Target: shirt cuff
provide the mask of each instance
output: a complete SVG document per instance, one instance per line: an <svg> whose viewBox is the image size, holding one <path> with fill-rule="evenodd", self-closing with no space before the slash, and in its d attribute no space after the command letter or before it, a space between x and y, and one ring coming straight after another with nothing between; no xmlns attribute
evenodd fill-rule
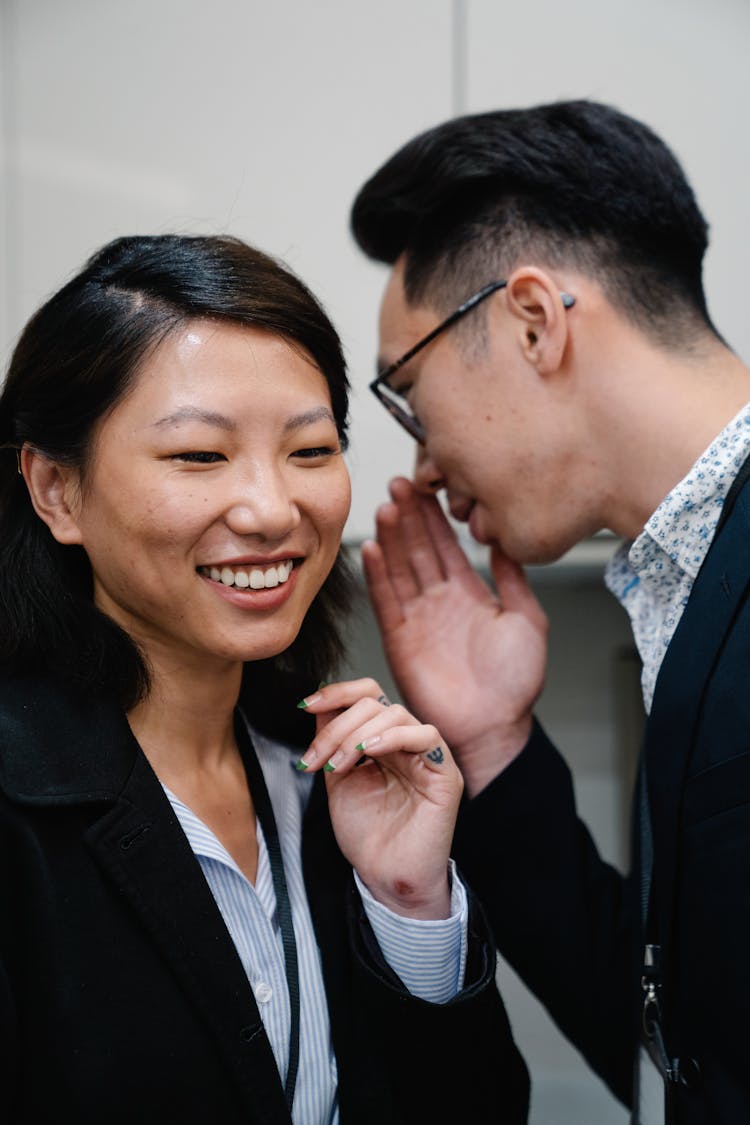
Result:
<svg viewBox="0 0 750 1125"><path fill-rule="evenodd" d="M467 949L468 909L466 890L457 874L453 860L449 860L449 875L451 886L451 915L448 919L428 920L408 918L394 913L375 899L354 870L354 878L369 922L384 958L412 995L432 1003L447 1003L463 988Z"/></svg>

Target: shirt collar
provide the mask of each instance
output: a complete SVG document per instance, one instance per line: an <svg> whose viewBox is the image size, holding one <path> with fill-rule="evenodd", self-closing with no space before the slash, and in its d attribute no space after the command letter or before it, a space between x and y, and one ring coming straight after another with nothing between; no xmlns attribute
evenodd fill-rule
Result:
<svg viewBox="0 0 750 1125"><path fill-rule="evenodd" d="M697 460L686 475L668 494L649 519L642 532L632 543L625 546L632 571L641 578L658 577L665 567L664 554L671 564L694 580L705 558L714 535L728 491L750 450L750 403L735 416Z"/></svg>

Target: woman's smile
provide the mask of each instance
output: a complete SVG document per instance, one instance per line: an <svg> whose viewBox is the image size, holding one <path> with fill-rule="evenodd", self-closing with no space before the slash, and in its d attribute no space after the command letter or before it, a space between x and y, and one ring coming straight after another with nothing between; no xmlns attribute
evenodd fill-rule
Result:
<svg viewBox="0 0 750 1125"><path fill-rule="evenodd" d="M215 582L219 582L228 587L257 590L268 589L286 583L291 574L294 564L290 558L276 563L264 564L241 564L237 566L225 564L199 567L199 573Z"/></svg>
<svg viewBox="0 0 750 1125"><path fill-rule="evenodd" d="M252 611L269 611L277 609L291 597L295 587L298 570L303 563L302 559L293 560L289 558L273 564L224 564L198 567L198 574L208 582L218 597L231 604Z"/></svg>

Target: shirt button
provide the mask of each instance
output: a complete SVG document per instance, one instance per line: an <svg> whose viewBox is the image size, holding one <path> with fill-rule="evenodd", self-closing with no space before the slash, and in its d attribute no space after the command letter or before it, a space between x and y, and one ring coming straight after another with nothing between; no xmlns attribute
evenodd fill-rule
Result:
<svg viewBox="0 0 750 1125"><path fill-rule="evenodd" d="M264 982L259 982L255 987L254 991L257 1002L261 1004L267 1004L273 998L273 990L271 986Z"/></svg>

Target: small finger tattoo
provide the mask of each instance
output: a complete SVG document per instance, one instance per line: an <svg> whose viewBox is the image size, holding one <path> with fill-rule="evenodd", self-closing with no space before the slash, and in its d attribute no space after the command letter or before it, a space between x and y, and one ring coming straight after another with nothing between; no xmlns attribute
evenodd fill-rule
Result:
<svg viewBox="0 0 750 1125"><path fill-rule="evenodd" d="M426 757L436 764L441 764L444 760L444 754L441 747L439 746L434 749L426 753Z"/></svg>
<svg viewBox="0 0 750 1125"><path fill-rule="evenodd" d="M381 694L378 698L377 702L381 704L386 707L391 706L390 701L385 694Z"/></svg>

